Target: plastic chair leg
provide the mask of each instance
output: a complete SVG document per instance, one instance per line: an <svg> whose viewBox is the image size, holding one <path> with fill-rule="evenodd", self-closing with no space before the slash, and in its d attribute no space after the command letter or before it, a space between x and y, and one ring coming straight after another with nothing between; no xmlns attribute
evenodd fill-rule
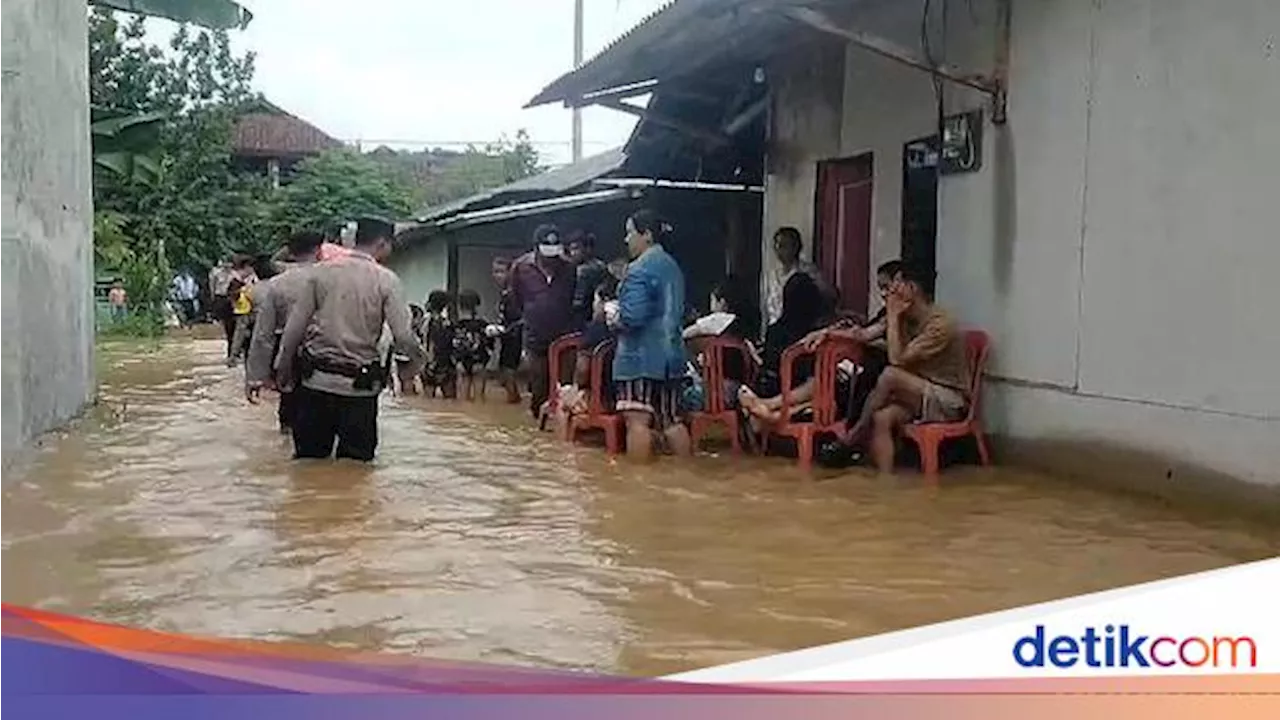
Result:
<svg viewBox="0 0 1280 720"><path fill-rule="evenodd" d="M619 424L612 422L605 424L604 429L606 452L610 455L617 455L620 451Z"/></svg>
<svg viewBox="0 0 1280 720"><path fill-rule="evenodd" d="M723 421L729 434L732 452L735 454L741 454L743 450L741 445L740 434L739 419L736 414L727 416Z"/></svg>
<svg viewBox="0 0 1280 720"><path fill-rule="evenodd" d="M917 441L923 473L926 477L932 478L938 476L940 459L939 461L940 439L931 435L923 435Z"/></svg>
<svg viewBox="0 0 1280 720"><path fill-rule="evenodd" d="M806 428L799 433L797 440L800 468L806 472L811 470L814 456L814 437L811 429Z"/></svg>
<svg viewBox="0 0 1280 720"><path fill-rule="evenodd" d="M985 435L981 428L976 427L972 430L975 438L979 455L980 461L983 466L987 466L991 465L991 459L989 449Z"/></svg>
<svg viewBox="0 0 1280 720"><path fill-rule="evenodd" d="M690 422L690 436L691 444L695 452L700 449L700 442L707 429L705 419L701 416L694 416Z"/></svg>

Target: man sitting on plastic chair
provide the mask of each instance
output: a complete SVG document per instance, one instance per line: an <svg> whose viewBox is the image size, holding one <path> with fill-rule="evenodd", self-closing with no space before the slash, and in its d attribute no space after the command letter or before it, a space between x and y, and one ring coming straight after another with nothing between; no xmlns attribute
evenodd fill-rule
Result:
<svg viewBox="0 0 1280 720"><path fill-rule="evenodd" d="M950 422L964 417L969 403L968 372L964 339L950 316L932 302L925 291L932 274L929 269L905 264L891 286L886 298L886 342L889 365L881 374L858 417L841 440L846 444L858 443L871 430L870 452L877 469L884 473L893 472L896 434L908 422Z"/></svg>

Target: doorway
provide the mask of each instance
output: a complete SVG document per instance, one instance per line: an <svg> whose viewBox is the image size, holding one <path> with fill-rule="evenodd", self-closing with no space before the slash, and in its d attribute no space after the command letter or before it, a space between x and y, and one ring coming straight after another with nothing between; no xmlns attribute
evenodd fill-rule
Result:
<svg viewBox="0 0 1280 720"><path fill-rule="evenodd" d="M938 150L937 135L905 143L903 153L903 173L901 233L901 258L904 262L917 263L929 270L931 279L936 268L938 180ZM934 281L931 280L926 290L931 296L934 291Z"/></svg>
<svg viewBox="0 0 1280 720"><path fill-rule="evenodd" d="M816 254L816 261L826 279L839 292L839 307L865 316L868 308L872 202L873 196L873 154L867 153L857 157L819 162L818 166Z"/></svg>

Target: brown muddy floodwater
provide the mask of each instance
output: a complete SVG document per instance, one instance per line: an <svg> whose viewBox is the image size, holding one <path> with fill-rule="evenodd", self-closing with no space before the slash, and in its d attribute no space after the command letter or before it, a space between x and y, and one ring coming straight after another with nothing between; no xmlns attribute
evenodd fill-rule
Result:
<svg viewBox="0 0 1280 720"><path fill-rule="evenodd" d="M242 398L240 372L220 365L222 345L215 341L183 341L148 350L103 349L101 404L80 426L55 439L5 478L3 513L3 600L115 623L193 634L298 641L449 658L654 675L700 667L1273 556L1280 548L1277 532L1228 519L1191 517L1154 503L1009 471L952 470L937 489L910 477L885 482L855 471L806 478L786 459L671 458L641 469L609 460L598 447L570 447L531 427L526 414L507 405L385 398L379 459L373 466L292 463L287 442L276 433L272 405L248 406Z"/></svg>

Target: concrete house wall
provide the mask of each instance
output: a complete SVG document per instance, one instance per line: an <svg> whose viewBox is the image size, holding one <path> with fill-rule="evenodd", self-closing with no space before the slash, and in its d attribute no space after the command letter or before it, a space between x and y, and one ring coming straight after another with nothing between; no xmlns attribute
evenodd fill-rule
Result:
<svg viewBox="0 0 1280 720"><path fill-rule="evenodd" d="M87 15L84 0L5 0L3 7L3 154L3 366L3 455L6 460L29 439L75 416L93 396L92 206L87 67Z"/></svg>
<svg viewBox="0 0 1280 720"><path fill-rule="evenodd" d="M394 253L387 262L387 266L399 275L405 291L406 301L410 303L425 304L428 293L438 289L447 289L448 275L448 244L442 237L416 243Z"/></svg>
<svg viewBox="0 0 1280 720"><path fill-rule="evenodd" d="M985 114L983 167L975 173L943 177L939 188L938 299L962 320L992 332L994 345L987 396L989 425L1021 459L1092 473L1102 460L1124 460L1121 482L1159 487L1208 476L1227 476L1259 485L1280 486L1280 331L1276 333L1274 277L1280 266L1273 207L1280 194L1280 140L1273 128L1280 111L1280 4L1264 0L1099 0L1014 0L1008 124L992 126L988 99L948 84L947 112L981 108ZM928 75L849 47L845 55L838 157L875 152L872 266L900 254L901 146L935 130L935 95ZM993 0L974 0L973 11L952 9L945 52L951 64L987 72L994 64L995 8ZM798 173L770 175L764 246L781 223L812 227L814 165ZM792 97L780 91L778 115L806 112L825 119L836 94L816 87L812 96ZM863 26L911 42L903 15L866 20ZM810 141L815 152L830 143L825 135Z"/></svg>

